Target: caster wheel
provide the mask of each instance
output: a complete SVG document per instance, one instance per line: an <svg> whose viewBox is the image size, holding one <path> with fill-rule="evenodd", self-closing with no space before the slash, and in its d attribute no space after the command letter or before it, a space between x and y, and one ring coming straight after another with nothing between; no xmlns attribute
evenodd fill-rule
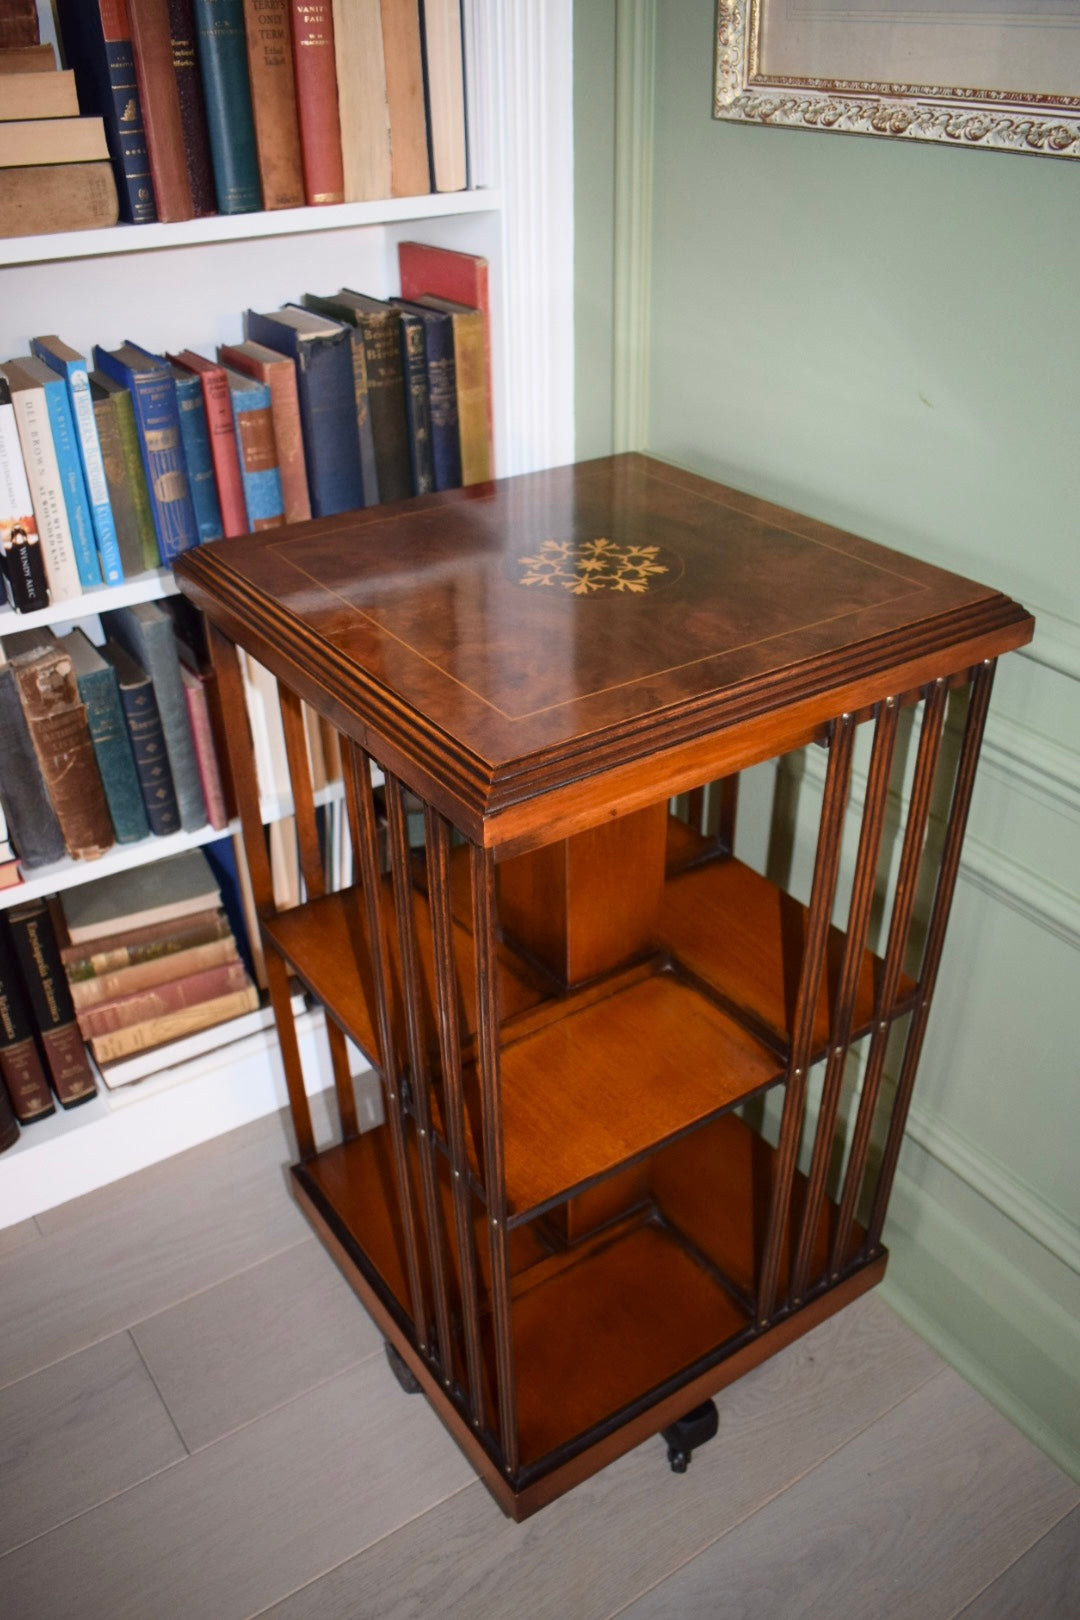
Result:
<svg viewBox="0 0 1080 1620"><path fill-rule="evenodd" d="M384 1341L384 1347L388 1363L397 1381L406 1394L415 1394L421 1392L421 1385L395 1347L388 1341Z"/></svg>
<svg viewBox="0 0 1080 1620"><path fill-rule="evenodd" d="M715 1403L709 1399L661 1431L662 1437L667 1443L669 1463L673 1472L681 1474L686 1472L694 1450L713 1438L718 1430L718 1413Z"/></svg>

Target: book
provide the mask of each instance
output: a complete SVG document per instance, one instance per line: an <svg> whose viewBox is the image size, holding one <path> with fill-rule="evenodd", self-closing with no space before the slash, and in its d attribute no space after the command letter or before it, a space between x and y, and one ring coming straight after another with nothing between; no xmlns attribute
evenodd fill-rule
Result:
<svg viewBox="0 0 1080 1620"><path fill-rule="evenodd" d="M149 836L150 831L115 669L100 653L81 629L75 628L57 641L71 659L80 698L86 709L87 723L117 842L121 844L136 842Z"/></svg>
<svg viewBox="0 0 1080 1620"><path fill-rule="evenodd" d="M174 67L168 0L127 0L134 57L158 218L165 223L194 218L195 212L185 148L177 80Z"/></svg>
<svg viewBox="0 0 1080 1620"><path fill-rule="evenodd" d="M221 901L227 914L232 934L249 973L260 987L267 988L267 979L259 922L240 835L236 834L208 843L202 849L219 883Z"/></svg>
<svg viewBox="0 0 1080 1620"><path fill-rule="evenodd" d="M253 341L219 347L218 362L269 385L275 441L278 453L284 512L286 522L303 521L311 517L295 364L289 357Z"/></svg>
<svg viewBox="0 0 1080 1620"><path fill-rule="evenodd" d="M198 534L181 439L175 385L167 362L128 342L112 352L95 345L94 356L97 368L130 391L160 559L168 567L178 555L198 543Z"/></svg>
<svg viewBox="0 0 1080 1620"><path fill-rule="evenodd" d="M380 499L385 502L408 497L413 491L404 379L400 312L390 304L343 288L334 296L303 295L304 305L331 319L351 325L362 336L377 483Z"/></svg>
<svg viewBox="0 0 1080 1620"><path fill-rule="evenodd" d="M273 1029L273 1009L259 1005L251 1012L188 1034L163 1045L116 1060L99 1064L99 1073L110 1094L110 1107L114 1109L138 1100L144 1093L135 1083L145 1080L152 1091L174 1084L176 1069L207 1053L215 1052L240 1040ZM298 1015L305 1010L304 998L296 992L292 999L294 1012Z"/></svg>
<svg viewBox="0 0 1080 1620"><path fill-rule="evenodd" d="M87 944L61 944L61 956L74 998L75 985L181 952L233 938L228 917L218 902L211 907L178 919L169 917L157 922L111 934L98 941Z"/></svg>
<svg viewBox="0 0 1080 1620"><path fill-rule="evenodd" d="M115 641L106 641L101 654L115 671L139 785L151 833L157 836L167 836L180 830L180 815L160 716L151 678L128 652Z"/></svg>
<svg viewBox="0 0 1080 1620"><path fill-rule="evenodd" d="M427 386L427 422L431 436L431 489L457 489L461 482L461 447L458 434L457 376L453 362L453 333L449 314L399 297L389 300L402 311L402 326L406 336L406 354L410 368L410 390L416 394L420 364Z"/></svg>
<svg viewBox="0 0 1080 1620"><path fill-rule="evenodd" d="M149 865L127 869L66 890L60 898L70 945L83 945L153 923L166 921L177 923L184 918L218 908L221 902L217 881L201 849L185 851Z"/></svg>
<svg viewBox="0 0 1080 1620"><path fill-rule="evenodd" d="M80 699L71 657L48 628L19 632L7 638L6 651L38 765L69 854L74 858L95 858L114 844L114 832L90 736L85 707Z"/></svg>
<svg viewBox="0 0 1080 1620"><path fill-rule="evenodd" d="M304 206L305 196L291 44L288 0L244 0L244 19L258 163L264 208L268 210Z"/></svg>
<svg viewBox="0 0 1080 1620"><path fill-rule="evenodd" d="M0 122L24 119L78 117L80 112L74 73L70 71L58 71L42 76L4 72L4 59L0 56Z"/></svg>
<svg viewBox="0 0 1080 1620"><path fill-rule="evenodd" d="M344 193L345 201L373 200L391 196L391 156L389 112L380 0L332 0L332 11Z"/></svg>
<svg viewBox="0 0 1080 1620"><path fill-rule="evenodd" d="M64 379L67 389L75 431L80 462L102 574L107 585L117 584L123 580L124 572L108 490L91 394L87 364L82 355L55 336L33 338L31 346L37 358Z"/></svg>
<svg viewBox="0 0 1080 1620"><path fill-rule="evenodd" d="M0 1080L5 1087L15 1116L21 1123L27 1124L55 1113L55 1106L34 1036L34 1026L6 926L0 919Z"/></svg>
<svg viewBox="0 0 1080 1620"><path fill-rule="evenodd" d="M109 155L105 137L103 121L100 117L63 118L14 120L4 124L0 149L0 168L20 168L33 165L46 165L108 161Z"/></svg>
<svg viewBox="0 0 1080 1620"><path fill-rule="evenodd" d="M15 1145L20 1138L21 1132L4 1080L0 1077L0 1153Z"/></svg>
<svg viewBox="0 0 1080 1620"><path fill-rule="evenodd" d="M289 0L295 85L306 200L309 205L335 204L345 200L332 7L331 0Z"/></svg>
<svg viewBox="0 0 1080 1620"><path fill-rule="evenodd" d="M85 484L79 459L74 421L65 380L34 356L22 356L4 366L16 408L30 390L42 392L38 409L43 405L48 424L71 548L81 589L93 588L103 583ZM13 397L21 391L20 400Z"/></svg>
<svg viewBox="0 0 1080 1620"><path fill-rule="evenodd" d="M9 386L6 378L0 375L0 555L5 583L13 606L21 613L47 606L49 598L45 569Z"/></svg>
<svg viewBox="0 0 1080 1620"><path fill-rule="evenodd" d="M239 952L230 930L223 937L189 947L161 953L142 961L84 978L73 978L67 969L70 990L77 1017L90 1009L125 1001L140 992L239 960Z"/></svg>
<svg viewBox="0 0 1080 1620"><path fill-rule="evenodd" d="M458 191L467 186L464 71L461 14L461 0L423 0L421 8L422 41L433 189L437 192Z"/></svg>
<svg viewBox="0 0 1080 1620"><path fill-rule="evenodd" d="M120 217L132 223L147 223L157 219L142 110L136 76L127 0L56 0L67 60L75 75L80 104L84 111L103 117Z"/></svg>
<svg viewBox="0 0 1080 1620"><path fill-rule="evenodd" d="M432 294L423 294L417 302L448 315L451 321L462 485L467 486L488 481L494 476L489 431L489 406L483 313Z"/></svg>
<svg viewBox="0 0 1080 1620"><path fill-rule="evenodd" d="M250 980L239 956L234 960L222 963L185 975L175 977L82 1010L76 1010L77 1021L84 1039L90 1040L154 1020L163 1019L176 1012L195 1007L247 988Z"/></svg>
<svg viewBox="0 0 1080 1620"><path fill-rule="evenodd" d="M168 614L157 602L144 602L108 611L101 616L107 635L121 643L151 678L162 727L182 828L193 832L206 824L206 812L180 675L179 658L172 622Z"/></svg>
<svg viewBox="0 0 1080 1620"><path fill-rule="evenodd" d="M2 799L0 799L0 891L20 886L23 880L18 857L9 835L6 817L4 813Z"/></svg>
<svg viewBox="0 0 1080 1620"><path fill-rule="evenodd" d="M35 517L51 603L76 599L82 592L44 389L15 362L8 362L0 368L7 381Z"/></svg>
<svg viewBox="0 0 1080 1620"><path fill-rule="evenodd" d="M96 1087L76 1020L53 928L45 902L41 898L16 906L7 915L14 953L38 1035L50 1083L61 1106L66 1109L87 1101L96 1094Z"/></svg>
<svg viewBox="0 0 1080 1620"><path fill-rule="evenodd" d="M425 322L415 307L394 298L400 317L406 410L413 492L417 495L429 493L436 489L432 420L426 346Z"/></svg>
<svg viewBox="0 0 1080 1620"><path fill-rule="evenodd" d="M206 622L201 612L184 596L177 594L164 598L161 604L172 620L181 667L198 674L201 687L205 697L213 743L213 749L225 805L226 821L237 814L234 788L231 776L228 746L228 728L218 685L217 674L210 652Z"/></svg>
<svg viewBox="0 0 1080 1620"><path fill-rule="evenodd" d="M107 161L64 165L38 165L9 169L0 168L0 237L15 237L109 227L118 221L117 191L111 166Z"/></svg>
<svg viewBox="0 0 1080 1620"><path fill-rule="evenodd" d="M227 824L228 818L209 709L206 678L189 662L181 648L180 673L197 762L200 783L209 823L214 829L223 830Z"/></svg>
<svg viewBox="0 0 1080 1620"><path fill-rule="evenodd" d="M130 390L100 370L90 372L91 389L105 469L125 572L130 576L159 566L160 557Z"/></svg>
<svg viewBox="0 0 1080 1620"><path fill-rule="evenodd" d="M284 520L284 507L271 407L269 385L226 368L235 424L247 518L247 528L252 532L281 525Z"/></svg>
<svg viewBox="0 0 1080 1620"><path fill-rule="evenodd" d="M4 69L8 73L35 73L56 71L57 66L56 55L52 43L9 47L4 49L3 56Z"/></svg>
<svg viewBox="0 0 1080 1620"><path fill-rule="evenodd" d="M245 315L245 337L289 356L295 361L308 481L313 515L321 518L365 505L357 431L351 336L348 328L293 304L266 315L248 309Z"/></svg>
<svg viewBox="0 0 1080 1620"><path fill-rule="evenodd" d="M222 527L225 535L230 537L248 532L248 526L236 430L228 382L224 368L193 350L187 349L167 356L172 363L198 376L202 389Z"/></svg>
<svg viewBox="0 0 1080 1620"><path fill-rule="evenodd" d="M0 49L17 48L23 46L32 46L40 42L39 23L36 0L5 0L0 9Z"/></svg>
<svg viewBox="0 0 1080 1620"><path fill-rule="evenodd" d="M190 1007L179 1009L98 1037L92 1037L89 1044L96 1063L113 1062L120 1058L174 1041L185 1035L226 1022L256 1009L259 1004L258 992L249 979L244 987Z"/></svg>
<svg viewBox="0 0 1080 1620"><path fill-rule="evenodd" d="M243 15L243 0L193 0L198 52L219 213L232 214L258 210L262 204Z"/></svg>
<svg viewBox="0 0 1080 1620"><path fill-rule="evenodd" d="M0 659L0 797L9 833L24 869L29 870L53 864L63 859L66 852L63 835L48 794L19 698L14 672L6 661Z"/></svg>
<svg viewBox="0 0 1080 1620"><path fill-rule="evenodd" d="M494 465L493 401L492 384L492 352L490 322L489 267L486 257L414 241L404 241L397 245L401 295L413 301L425 294L436 295L467 307L480 309L484 318L485 349L492 463Z"/></svg>
<svg viewBox="0 0 1080 1620"><path fill-rule="evenodd" d="M419 0L380 0L387 101L390 129L391 196L412 196L431 192L431 180L425 100Z"/></svg>
<svg viewBox="0 0 1080 1620"><path fill-rule="evenodd" d="M213 461L212 450L202 383L198 375L174 363L172 370L175 384L181 435L200 543L220 539L224 532Z"/></svg>
<svg viewBox="0 0 1080 1620"><path fill-rule="evenodd" d="M193 0L168 0L168 7L173 67L176 79L185 157L195 217L212 215L216 209L216 195L208 130L197 51Z"/></svg>

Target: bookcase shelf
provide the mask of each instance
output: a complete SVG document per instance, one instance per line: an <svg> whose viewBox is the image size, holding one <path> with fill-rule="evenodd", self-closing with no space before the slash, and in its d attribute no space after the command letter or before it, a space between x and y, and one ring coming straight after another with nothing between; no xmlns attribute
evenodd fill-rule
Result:
<svg viewBox="0 0 1080 1620"><path fill-rule="evenodd" d="M500 475L565 462L573 455L572 70L571 0L554 0L539 9L529 0L463 0L469 67L469 132L475 189L462 192L0 240L0 359L26 352L30 336L54 331L82 352L133 338L158 350L239 342L244 308L270 309L302 295L350 285L382 297L398 291L396 243L409 237L486 256L491 269L496 451ZM0 1162L0 1228L273 1109L284 1099L271 1042L260 1036L238 1079L231 1066L239 1045L225 1047L230 1061L216 1066L211 1054L173 1072L162 1095L151 1095L156 1078L133 1088L144 1095L113 1114L104 1100L30 1128ZM197 834L127 846L95 862L65 863L0 896L0 908L224 836L205 828ZM172 593L171 575L161 570L28 616L0 610L0 636L47 624L76 624L100 611ZM266 822L292 814L292 801L285 796L260 807ZM247 1100L242 1110L228 1102L236 1086Z"/></svg>
<svg viewBox="0 0 1080 1620"><path fill-rule="evenodd" d="M468 191L234 215L215 215L180 222L134 225L122 223L105 229L60 233L5 240L0 248L0 268L105 257L246 240L255 240L494 212L501 208L501 195L494 187Z"/></svg>

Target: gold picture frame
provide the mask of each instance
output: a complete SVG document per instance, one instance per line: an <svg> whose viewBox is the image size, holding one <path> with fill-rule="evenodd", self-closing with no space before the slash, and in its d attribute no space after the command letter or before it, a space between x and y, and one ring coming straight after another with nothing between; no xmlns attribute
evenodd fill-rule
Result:
<svg viewBox="0 0 1080 1620"><path fill-rule="evenodd" d="M1080 158L1080 6L1073 0L943 0L931 7L923 0L717 0L714 117L737 122L872 135L1068 158ZM1046 83L1050 89L1017 89L1028 78Z"/></svg>

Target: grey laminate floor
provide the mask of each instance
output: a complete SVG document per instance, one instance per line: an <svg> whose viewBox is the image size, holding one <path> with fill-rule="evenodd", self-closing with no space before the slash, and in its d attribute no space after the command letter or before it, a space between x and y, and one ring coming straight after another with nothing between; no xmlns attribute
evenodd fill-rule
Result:
<svg viewBox="0 0 1080 1620"><path fill-rule="evenodd" d="M4 1619L215 1620L269 1614L280 1620L415 1616L571 1620L717 1616L911 1620L1066 1620L1080 1615L1080 1491L874 1297L864 1298L721 1396L721 1434L680 1478L669 1473L661 1441L647 1443L521 1527L503 1518L422 1400L401 1395L383 1359L380 1337L292 1207L281 1172L289 1147L276 1115L0 1235L0 1615Z"/></svg>

